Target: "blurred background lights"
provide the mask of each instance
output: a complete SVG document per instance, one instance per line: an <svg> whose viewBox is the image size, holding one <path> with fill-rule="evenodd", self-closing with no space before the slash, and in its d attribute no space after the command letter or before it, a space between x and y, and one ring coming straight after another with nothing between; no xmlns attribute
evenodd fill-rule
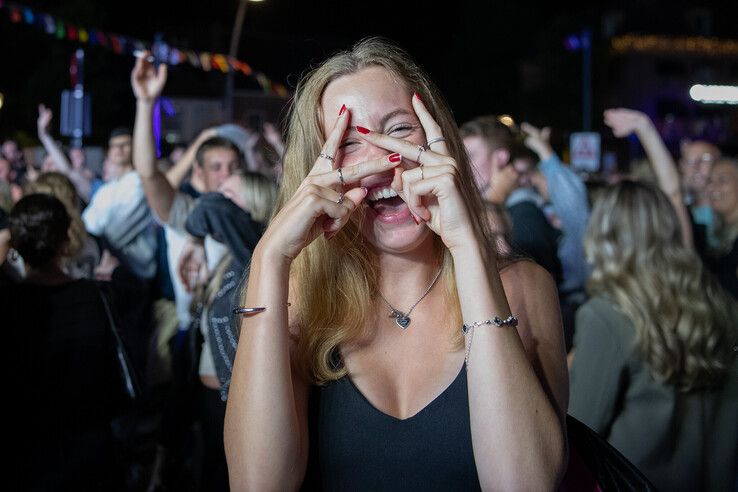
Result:
<svg viewBox="0 0 738 492"><path fill-rule="evenodd" d="M691 87L689 91L690 97L694 100L704 103L721 104L738 104L738 86L718 85L708 85L696 84Z"/></svg>
<svg viewBox="0 0 738 492"><path fill-rule="evenodd" d="M506 114L498 116L498 120L499 122L509 127L511 127L514 125L514 121L512 117Z"/></svg>

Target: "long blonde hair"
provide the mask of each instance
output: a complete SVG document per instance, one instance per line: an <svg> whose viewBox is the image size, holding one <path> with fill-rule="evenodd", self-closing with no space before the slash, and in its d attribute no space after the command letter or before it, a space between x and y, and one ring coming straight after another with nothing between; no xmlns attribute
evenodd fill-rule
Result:
<svg viewBox="0 0 738 492"><path fill-rule="evenodd" d="M379 274L374 254L363 239L356 216L329 242L321 237L305 248L292 264L290 276L292 305L299 319L291 320L299 329L296 364L308 381L320 384L342 377L347 371L334 361L338 346L357 340L364 332L364 327L371 314L369 308L377 293ZM385 39L373 37L360 41L350 50L338 53L307 73L298 85L289 112L284 160L284 175L276 209L277 213L294 194L309 172L325 140L322 129L321 98L327 86L339 77L355 73L367 67L382 66L406 89L408 100L414 91L420 92L424 103L441 128L451 154L458 164L461 193L467 203L475 232L480 244L487 248L487 263L493 264L495 251L481 200L474 184L467 156L450 110L435 85L404 51ZM435 237L439 259L442 265L448 311L452 322L461 326L461 316L453 274L453 263L449 252L440 239ZM460 329L455 344L462 344Z"/></svg>
<svg viewBox="0 0 738 492"><path fill-rule="evenodd" d="M684 391L694 390L717 383L725 376L735 360L736 324L738 317L735 301L726 294L704 268L700 258L681 244L678 219L667 197L659 189L632 181L625 181L603 192L592 212L584 243L586 255L593 268L588 285L589 292L610 298L633 322L636 334L636 348L656 380Z"/></svg>
<svg viewBox="0 0 738 492"><path fill-rule="evenodd" d="M277 186L272 180L260 173L247 171L242 173L239 177L239 187L238 191L247 211L255 221L264 224L271 216L277 196Z"/></svg>

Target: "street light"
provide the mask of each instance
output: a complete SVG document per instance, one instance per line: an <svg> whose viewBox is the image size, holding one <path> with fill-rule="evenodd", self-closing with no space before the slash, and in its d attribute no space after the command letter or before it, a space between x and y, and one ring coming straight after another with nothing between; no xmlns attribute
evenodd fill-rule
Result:
<svg viewBox="0 0 738 492"><path fill-rule="evenodd" d="M236 59L238 52L238 47L240 40L244 20L249 1L256 2L260 2L263 0L240 0L233 27L229 52L230 59ZM229 70L226 77L225 100L225 115L227 121L233 121L234 88L235 80L235 70Z"/></svg>
<svg viewBox="0 0 738 492"><path fill-rule="evenodd" d="M689 91L690 97L695 101L714 104L738 104L738 86L718 85L708 85L696 84L691 87Z"/></svg>

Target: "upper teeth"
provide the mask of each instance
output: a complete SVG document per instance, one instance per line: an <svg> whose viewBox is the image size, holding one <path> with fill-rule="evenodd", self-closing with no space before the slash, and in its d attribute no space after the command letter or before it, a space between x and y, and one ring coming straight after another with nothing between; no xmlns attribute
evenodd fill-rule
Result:
<svg viewBox="0 0 738 492"><path fill-rule="evenodd" d="M369 200L374 201L384 198L389 198L393 197L398 196L396 192L390 187L386 187L379 189L375 190L369 195Z"/></svg>

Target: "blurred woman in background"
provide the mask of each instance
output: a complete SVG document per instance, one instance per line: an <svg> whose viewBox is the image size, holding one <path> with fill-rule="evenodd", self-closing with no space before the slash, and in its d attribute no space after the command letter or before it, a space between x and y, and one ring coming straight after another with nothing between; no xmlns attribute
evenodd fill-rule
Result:
<svg viewBox="0 0 738 492"><path fill-rule="evenodd" d="M116 464L111 421L121 408L123 391L115 355L115 346L98 286L90 280L72 278L62 266L70 240L69 232L72 222L65 206L59 199L47 194L32 194L20 199L9 216L10 244L23 257L27 275L22 283L0 287L0 307L7 351L5 359L17 376L10 378L10 446L12 463L9 467L11 489L18 490L119 490L123 481Z"/></svg>
<svg viewBox="0 0 738 492"><path fill-rule="evenodd" d="M705 269L698 256L681 242L679 222L670 200L658 189L630 180L604 191L594 208L585 240L585 251L593 269L588 288L592 297L577 313L569 412L599 433L641 470L661 490L731 490L735 483L738 456L738 369L735 350L738 313L736 305Z"/></svg>

